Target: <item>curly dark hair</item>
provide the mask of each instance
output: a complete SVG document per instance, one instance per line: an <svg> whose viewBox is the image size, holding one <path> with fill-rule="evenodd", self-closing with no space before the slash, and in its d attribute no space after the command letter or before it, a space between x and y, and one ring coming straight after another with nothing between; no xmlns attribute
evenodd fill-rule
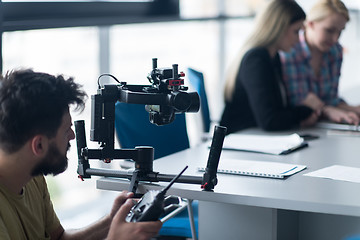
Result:
<svg viewBox="0 0 360 240"><path fill-rule="evenodd" d="M0 78L0 148L4 151L11 153L16 151L24 145L26 141L37 134L43 134L50 138L55 136L57 131L61 124L63 114L68 110L71 104L76 104L76 110L82 111L85 106L86 93L81 88L82 86L74 82L73 78L66 79L61 75L55 76L45 73L38 72L28 69L17 70L6 73L6 75Z"/></svg>

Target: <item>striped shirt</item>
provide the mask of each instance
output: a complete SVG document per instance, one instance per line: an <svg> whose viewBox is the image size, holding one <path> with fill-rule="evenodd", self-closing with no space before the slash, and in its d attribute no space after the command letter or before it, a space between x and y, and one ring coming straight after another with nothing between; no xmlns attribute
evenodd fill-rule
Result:
<svg viewBox="0 0 360 240"><path fill-rule="evenodd" d="M316 76L310 63L311 57L311 52L305 40L305 35L302 30L299 35L300 42L289 52L281 52L280 56L281 58L283 75L283 79L286 86L289 104L294 106L300 104L306 97L309 92L311 92L318 96L325 104L335 106L343 101L338 95L338 89L341 66L343 57L342 47L338 42L327 52L323 54L322 64L320 70L319 76Z"/></svg>

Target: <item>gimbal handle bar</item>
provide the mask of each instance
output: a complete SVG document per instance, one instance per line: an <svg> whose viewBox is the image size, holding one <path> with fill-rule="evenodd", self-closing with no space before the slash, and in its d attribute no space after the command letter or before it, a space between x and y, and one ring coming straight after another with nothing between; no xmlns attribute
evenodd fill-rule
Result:
<svg viewBox="0 0 360 240"><path fill-rule="evenodd" d="M105 169L89 168L85 170L87 174L97 176L111 177L124 178L131 180L132 177L134 172L133 170L129 171L125 171L117 170ZM150 173L146 174L148 175L142 177L138 177L139 182L140 181L161 182L169 182L177 175L165 174L161 174L157 172L154 172ZM184 175L179 177L176 182L181 183L197 184L201 184L202 182L202 177L196 176L188 176Z"/></svg>
<svg viewBox="0 0 360 240"><path fill-rule="evenodd" d="M115 177L131 179L136 171L136 181L147 181L156 182L160 181L169 182L177 175L161 174L153 171L153 167L154 151L153 147L136 147L133 149L113 149L112 156L116 159L131 159L135 161L135 171L125 171L106 169L102 169L90 168L89 159L104 159L103 156L103 149L89 149L87 148L85 132L85 125L83 120L75 121L75 128L77 145L78 155L78 173L80 178L89 178L93 175L109 177ZM202 177L196 176L189 176L183 175L176 181L181 183L202 184ZM108 152L104 155L110 154Z"/></svg>

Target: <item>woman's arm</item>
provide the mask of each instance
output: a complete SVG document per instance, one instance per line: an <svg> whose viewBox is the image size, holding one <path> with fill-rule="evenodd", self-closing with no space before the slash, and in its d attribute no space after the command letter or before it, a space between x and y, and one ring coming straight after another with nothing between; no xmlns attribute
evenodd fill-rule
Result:
<svg viewBox="0 0 360 240"><path fill-rule="evenodd" d="M242 83L247 93L250 105L258 125L265 130L285 130L299 125L301 121L309 117L313 111L311 108L305 106L289 107L284 106L282 99L278 81L276 74L277 69L275 69L271 59L266 49L259 49L257 50L250 50L244 57L239 72Z"/></svg>

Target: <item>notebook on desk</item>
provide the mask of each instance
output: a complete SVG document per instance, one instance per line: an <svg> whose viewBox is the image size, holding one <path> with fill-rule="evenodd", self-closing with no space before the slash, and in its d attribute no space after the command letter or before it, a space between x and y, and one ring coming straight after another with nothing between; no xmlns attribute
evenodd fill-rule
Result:
<svg viewBox="0 0 360 240"><path fill-rule="evenodd" d="M301 165L284 163L275 162L259 161L250 160L230 159L221 159L219 162L218 171L216 172L220 173L238 175L245 175L249 176L262 177L283 179L305 169L306 167L305 165ZM198 170L204 172L205 168L199 166Z"/></svg>
<svg viewBox="0 0 360 240"><path fill-rule="evenodd" d="M253 152L261 153L278 155L282 155L290 153L294 151L302 148L308 146L307 142L297 134L296 133L289 135L256 135L244 134L234 133L236 134L231 134L225 137L223 145L223 149L230 150L235 150Z"/></svg>

